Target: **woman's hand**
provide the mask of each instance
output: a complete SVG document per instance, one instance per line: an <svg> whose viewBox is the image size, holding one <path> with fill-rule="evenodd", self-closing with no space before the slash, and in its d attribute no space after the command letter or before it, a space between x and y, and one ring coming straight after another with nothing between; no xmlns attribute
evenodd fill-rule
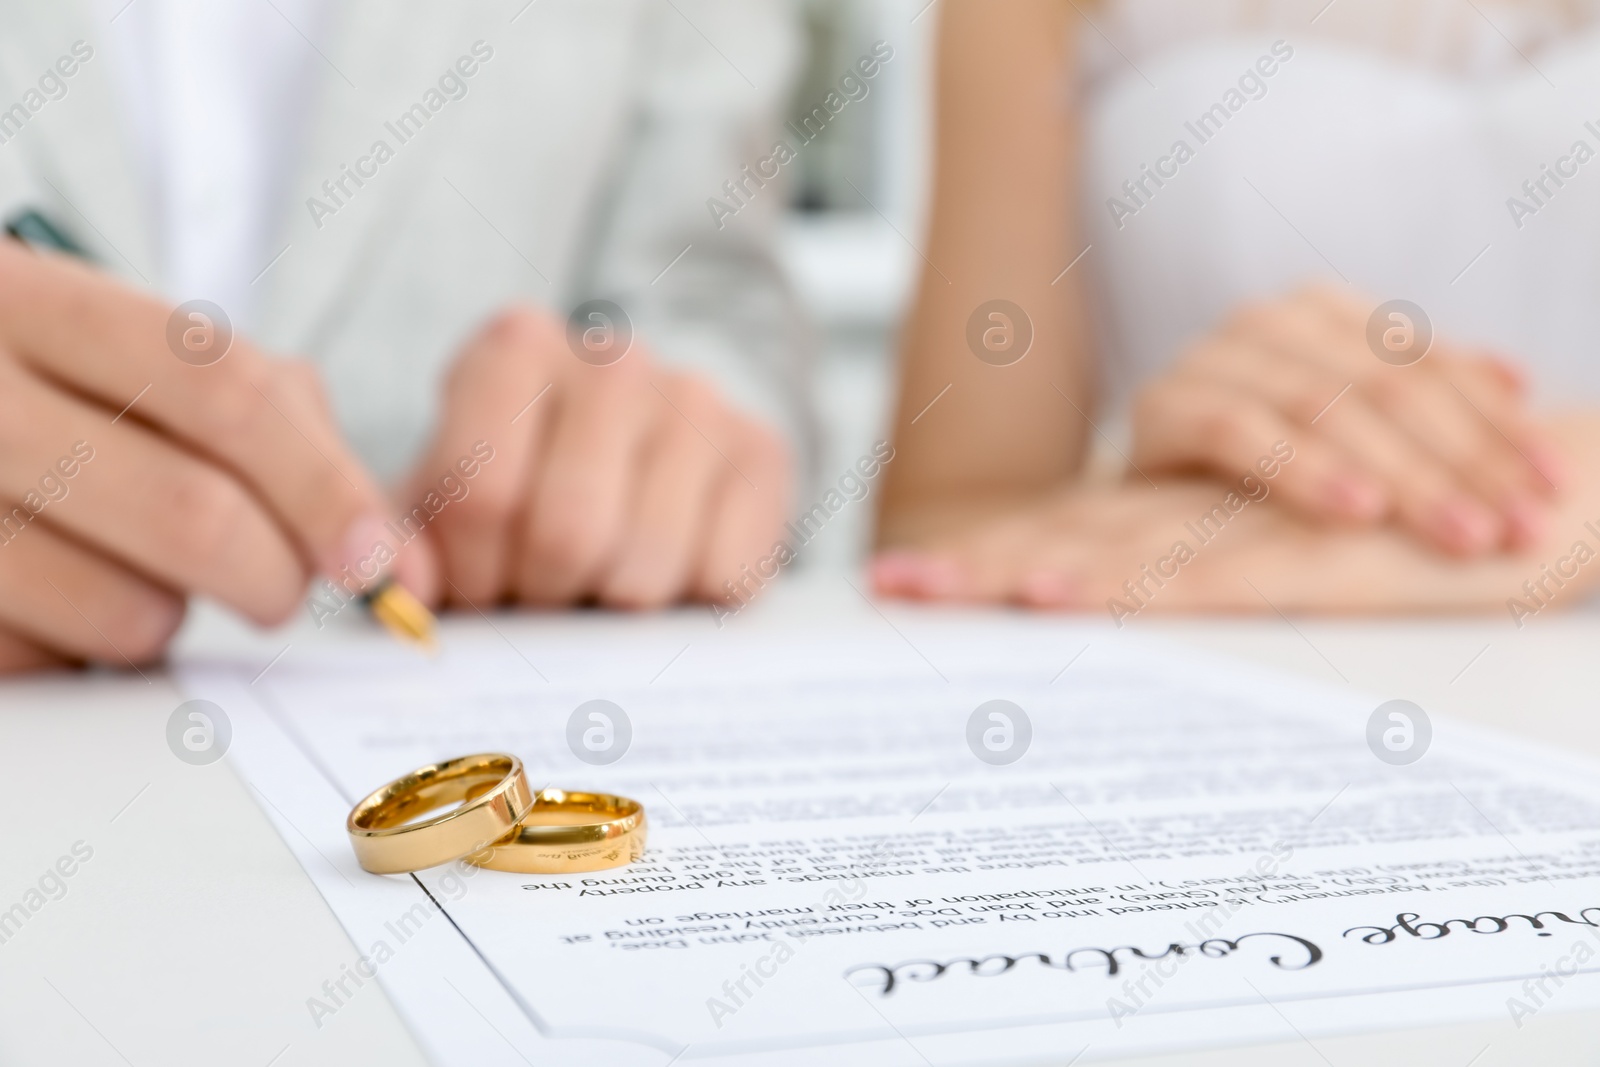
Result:
<svg viewBox="0 0 1600 1067"><path fill-rule="evenodd" d="M875 559L871 576L879 594L922 599L1010 603L1050 609L1104 610L1117 620L1150 611L1341 612L1505 610L1511 597L1535 612L1549 603L1574 604L1600 580L1600 536L1584 524L1600 514L1600 417L1579 417L1551 424L1551 439L1577 458L1573 488L1549 519L1543 539L1515 554L1498 554L1471 561L1442 555L1393 527L1338 528L1307 519L1281 504L1279 490L1298 457L1271 479L1254 476L1232 485L1197 480L1168 482L1156 490L1142 483L1068 488L963 528L931 526L925 540Z"/></svg>
<svg viewBox="0 0 1600 1067"><path fill-rule="evenodd" d="M508 601L546 607L591 601L617 607L644 608L727 595L722 585L772 549L788 507L790 469L785 447L772 431L735 410L703 379L654 366L640 346L604 366L580 360L570 348L563 323L539 312L517 309L499 314L460 354L445 385L440 426L427 455L414 471L401 504L407 530L421 530L438 549L442 600L463 607L486 607Z"/></svg>
<svg viewBox="0 0 1600 1067"><path fill-rule="evenodd" d="M1342 291L1316 285L1274 302L1246 307L1192 347L1172 370L1144 388L1135 404L1133 462L1144 473L1203 473L1230 480L1247 473L1277 440L1290 442L1297 456L1274 485L1280 504L1312 523L1372 524L1390 519L1425 544L1462 557L1535 545L1546 527L1566 463L1560 449L1533 422L1523 402L1523 381L1507 362L1436 341L1422 359L1403 367L1378 359L1367 338L1371 307ZM1404 343L1408 324L1396 320L1383 328Z"/></svg>

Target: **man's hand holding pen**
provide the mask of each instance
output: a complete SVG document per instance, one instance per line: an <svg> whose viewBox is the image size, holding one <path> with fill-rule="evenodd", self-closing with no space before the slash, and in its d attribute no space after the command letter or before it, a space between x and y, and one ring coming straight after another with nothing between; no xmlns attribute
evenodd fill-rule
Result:
<svg viewBox="0 0 1600 1067"><path fill-rule="evenodd" d="M389 512L380 489L339 435L314 370L304 363L268 357L243 338L235 338L223 358L201 367L177 358L167 342L170 308L68 258L0 240L0 670L16 670L84 660L124 665L158 657L183 617L187 596L206 595L263 624L282 623L300 605L312 573L340 571L361 548L363 528L382 523ZM93 454L62 498L44 507L29 493L79 443ZM394 565L401 581L410 581L419 561L403 556Z"/></svg>

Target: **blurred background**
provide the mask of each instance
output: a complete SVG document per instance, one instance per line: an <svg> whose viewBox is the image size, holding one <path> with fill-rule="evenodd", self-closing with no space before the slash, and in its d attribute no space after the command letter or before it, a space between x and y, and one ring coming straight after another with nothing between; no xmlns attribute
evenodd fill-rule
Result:
<svg viewBox="0 0 1600 1067"><path fill-rule="evenodd" d="M795 288L819 327L821 348L815 383L823 434L817 474L821 485L831 483L888 431L891 385L889 365L900 317L910 297L920 259L911 242L921 242L929 140L930 50L935 19L928 0L802 0L811 53L790 111L795 117L809 113L849 69L880 40L894 48L894 57L871 84L870 96L847 107L797 159L780 251ZM805 553L806 566L835 565L854 558L865 547L873 500L843 510ZM805 496L795 504L800 511L815 501Z"/></svg>

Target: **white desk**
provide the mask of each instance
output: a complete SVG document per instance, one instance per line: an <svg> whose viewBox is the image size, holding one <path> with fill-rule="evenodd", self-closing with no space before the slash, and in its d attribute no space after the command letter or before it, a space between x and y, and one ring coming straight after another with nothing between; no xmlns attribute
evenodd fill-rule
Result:
<svg viewBox="0 0 1600 1067"><path fill-rule="evenodd" d="M165 744L165 720L181 698L163 674L149 671L149 682L137 676L55 677L0 684L0 752L6 756L0 794L7 820L0 850L0 911L10 907L79 839L94 849L93 858L68 880L66 895L43 906L0 950L0 1064L214 1065L419 1064L425 1061L379 988L371 984L318 1031L304 1003L356 950L226 761L197 768L175 759ZM1538 618L1521 632L1498 616L1466 622L1135 621L1134 626L1198 647L1258 661L1391 697L1412 699L1433 715L1456 715L1600 758L1600 617ZM1560 997L1516 1032L1506 1019L1486 1024L1162 1058L1150 1064L1441 1065L1448 1067L1590 1063L1600 1057L1600 1014L1560 1014ZM759 608L761 626L871 612L835 575L820 575L781 587ZM287 642L326 639L308 628L290 634L250 635L208 616L185 632L184 654L242 650L265 665ZM564 621L549 617L499 623L536 632Z"/></svg>

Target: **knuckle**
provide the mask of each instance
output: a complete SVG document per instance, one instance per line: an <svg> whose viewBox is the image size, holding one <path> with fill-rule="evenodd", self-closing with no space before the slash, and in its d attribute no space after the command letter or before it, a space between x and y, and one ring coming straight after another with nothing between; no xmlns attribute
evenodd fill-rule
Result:
<svg viewBox="0 0 1600 1067"><path fill-rule="evenodd" d="M522 496L517 484L508 478L483 481L440 516L440 522L458 522L461 526L478 527L498 527L508 523L521 506Z"/></svg>
<svg viewBox="0 0 1600 1067"><path fill-rule="evenodd" d="M548 317L530 308L514 305L495 312L481 327L476 337L454 363L446 377L446 391L456 393L487 376L494 380L502 380L510 370L544 359L562 339L559 331Z"/></svg>
<svg viewBox="0 0 1600 1067"><path fill-rule="evenodd" d="M704 425L720 418L724 410L724 404L718 390L703 378L693 375L672 374L663 383L663 392L685 417L696 425Z"/></svg>
<svg viewBox="0 0 1600 1067"><path fill-rule="evenodd" d="M318 423L331 420L331 408L320 371L305 360L284 358L262 358L250 375L230 375L219 379L212 414L211 433L237 435L243 432L251 439L266 439L280 430L287 431L290 425L313 433Z"/></svg>
<svg viewBox="0 0 1600 1067"><path fill-rule="evenodd" d="M600 501L594 493L581 488L544 493L539 511L529 535L530 548L535 557L559 569L584 572L606 551L611 532L604 518Z"/></svg>
<svg viewBox="0 0 1600 1067"><path fill-rule="evenodd" d="M539 351L561 340L561 330L552 317L524 305L512 305L498 311L486 322L482 336L488 349L507 349L519 352Z"/></svg>
<svg viewBox="0 0 1600 1067"><path fill-rule="evenodd" d="M328 399L323 377L319 369L308 361L296 358L285 358L272 361L272 371L268 376L268 396L297 407L307 406L324 411L328 409Z"/></svg>
<svg viewBox="0 0 1600 1067"><path fill-rule="evenodd" d="M1342 306L1348 303L1350 299L1349 293L1338 285L1319 278L1305 282L1294 291L1296 298L1318 306Z"/></svg>
<svg viewBox="0 0 1600 1067"><path fill-rule="evenodd" d="M1292 347L1296 351L1310 347L1327 338L1329 328L1325 318L1316 307L1302 302L1284 306L1273 320L1275 330L1274 339ZM1298 357L1303 360L1306 356L1302 354Z"/></svg>
<svg viewBox="0 0 1600 1067"><path fill-rule="evenodd" d="M1363 385L1364 390L1375 405L1387 411L1398 412L1411 407L1421 400L1421 392L1418 383L1405 376L1394 374L1377 374Z"/></svg>
<svg viewBox="0 0 1600 1067"><path fill-rule="evenodd" d="M266 390L253 383L248 375L228 366L230 361L225 361L208 370L220 370L206 384L203 403L199 404L191 417L190 436L204 441L223 442L236 436L242 427L258 424L269 414L274 414L269 406L275 386L272 374L263 377L267 384Z"/></svg>
<svg viewBox="0 0 1600 1067"><path fill-rule="evenodd" d="M571 373L574 381L579 387L597 390L606 395L633 403L639 403L647 396L656 400L659 387L652 382L652 367L644 353L636 350L614 362L598 365L587 364L568 356L574 366Z"/></svg>
<svg viewBox="0 0 1600 1067"><path fill-rule="evenodd" d="M220 473L203 468L176 476L169 484L159 501L171 550L177 557L197 562L203 567L220 559L245 518L250 506L244 490Z"/></svg>
<svg viewBox="0 0 1600 1067"><path fill-rule="evenodd" d="M1283 411L1290 420L1299 425L1308 425L1315 419L1322 415L1329 404L1337 394L1337 389L1328 390L1322 383L1315 381L1307 381L1296 384L1289 389L1283 401Z"/></svg>
<svg viewBox="0 0 1600 1067"><path fill-rule="evenodd" d="M1295 305L1309 321L1325 327L1329 324L1365 319L1371 308L1363 306L1352 291L1338 283L1319 278L1305 283L1296 290L1292 299Z"/></svg>
<svg viewBox="0 0 1600 1067"><path fill-rule="evenodd" d="M1223 333L1227 335L1240 336L1257 336L1270 330L1276 322L1280 314L1279 306L1271 302L1260 300L1247 300L1240 303L1224 320Z"/></svg>

